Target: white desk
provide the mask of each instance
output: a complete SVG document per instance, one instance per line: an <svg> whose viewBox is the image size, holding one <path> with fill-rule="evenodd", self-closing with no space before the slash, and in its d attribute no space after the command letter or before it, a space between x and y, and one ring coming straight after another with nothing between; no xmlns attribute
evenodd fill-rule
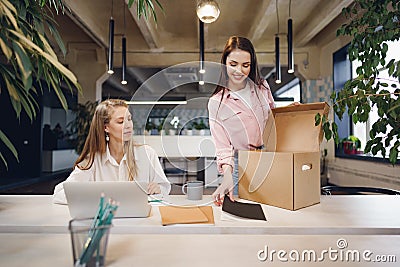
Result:
<svg viewBox="0 0 400 267"><path fill-rule="evenodd" d="M370 235L363 236L355 235L297 235L293 236L283 235L147 235L111 234L109 240L106 258L106 265L112 267L142 266L151 267L172 266L176 267L225 266L233 267L256 266L335 266L378 266L391 267L398 266L400 259L400 235ZM72 266L72 253L70 236L66 234L0 234L0 239L6 242L0 242L0 250L1 266L14 267L27 266L36 267L58 266L56 267ZM261 253L259 261L258 255L260 250L265 250L266 245L269 252L282 250L288 253L279 259L276 253L262 261L265 255ZM305 260L294 261L289 258L290 251L298 251L301 256L305 250ZM330 258L328 253L321 257L321 251L330 249L338 251ZM337 243L338 239L344 239L347 244L347 248L339 249ZM385 256L387 262L382 263L372 262L379 257ZM363 254L366 249L372 252L364 259ZM343 251L343 260L334 257L340 255L339 251ZM310 251L315 252L317 261L314 260ZM311 254L311 261L307 258ZM286 258L287 262L281 261ZM356 255L360 256L358 261ZM348 258L349 262L344 261Z"/></svg>
<svg viewBox="0 0 400 267"><path fill-rule="evenodd" d="M153 207L152 214L149 218L131 219L114 219L112 233L117 234L197 234L262 235L381 235L400 235L400 196L381 196L321 196L321 203L313 206L296 211L290 211L270 206L262 205L269 221L221 221L221 207L214 207L215 225L180 225L162 226L158 206ZM0 200L0 233L68 233L67 225L70 218L67 206L52 204L52 196L9 196L1 195ZM171 203L180 204L189 203L183 196L170 196ZM203 204L209 202L211 196L204 196Z"/></svg>

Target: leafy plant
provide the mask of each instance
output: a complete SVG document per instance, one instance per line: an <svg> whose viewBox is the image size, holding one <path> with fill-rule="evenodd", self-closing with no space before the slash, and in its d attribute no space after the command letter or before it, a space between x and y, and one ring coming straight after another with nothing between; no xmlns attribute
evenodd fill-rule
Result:
<svg viewBox="0 0 400 267"><path fill-rule="evenodd" d="M207 129L206 123L205 125L203 118L202 120L201 118L199 122L193 122L193 127L197 130Z"/></svg>
<svg viewBox="0 0 400 267"><path fill-rule="evenodd" d="M66 83L69 88L75 87L82 94L82 90L74 74L60 63L52 47L56 44L65 57L66 50L55 23L52 11L65 13L66 7L63 0L0 0L0 50L5 57L6 61L0 60L0 76L4 82L5 86L0 88L0 95L3 90L8 90L10 100L18 118L23 110L31 120L35 118L39 107L33 97L43 91L42 81L46 82L49 90L54 90L63 108L67 110L67 102L62 91L62 83ZM137 7L137 15L140 19L142 14L147 19L149 14L153 14L154 20L157 21L154 3L163 10L158 0L129 0L128 4L130 8L136 1ZM0 129L0 139L18 160L17 151L6 135ZM7 169L7 162L0 151L0 158ZM57 44L50 43L48 33L50 33Z"/></svg>
<svg viewBox="0 0 400 267"><path fill-rule="evenodd" d="M350 136L340 139L339 146L340 150L341 150L345 153L349 153L345 151L347 150L348 151L352 150L354 151L358 151L361 147L361 143L360 139L355 136L351 135Z"/></svg>
<svg viewBox="0 0 400 267"><path fill-rule="evenodd" d="M153 123L151 118L150 117L145 126L145 129L148 131L152 131L150 130L155 129L157 128L155 124Z"/></svg>
<svg viewBox="0 0 400 267"><path fill-rule="evenodd" d="M165 118L162 118L160 121L159 126L158 124L157 128L160 133L161 129L162 131L165 123Z"/></svg>
<svg viewBox="0 0 400 267"><path fill-rule="evenodd" d="M57 31L55 23L52 17L51 9L64 11L65 8L62 0L50 0L52 1L41 0L34 1L0 0L0 49L6 60L0 62L0 74L5 86L0 89L0 95L3 90L8 91L13 108L18 119L23 110L32 121L36 116L38 105L33 97L43 90L41 81L45 81L50 89L54 90L64 109L67 109L67 102L62 91L61 82L65 82L72 91L73 85L81 93L81 89L74 74L59 62L55 53L49 41L48 31L53 36L64 55L66 51L61 39ZM12 152L14 156L18 159L17 151L8 138L1 132L0 139ZM0 152L0 157L7 168L5 159ZM50 7L45 6L48 1Z"/></svg>
<svg viewBox="0 0 400 267"><path fill-rule="evenodd" d="M163 7L162 6L159 2L158 0L130 0L128 1L128 5L129 9L136 1L137 18L141 18L141 15L145 15L144 16L147 21L149 14L152 14L155 22L157 22L157 17L155 11L155 6L153 2L154 1L157 6L163 11Z"/></svg>
<svg viewBox="0 0 400 267"><path fill-rule="evenodd" d="M351 135L345 139L348 141L350 141L354 143L356 149L360 149L361 147L361 142L359 138L353 135Z"/></svg>
<svg viewBox="0 0 400 267"><path fill-rule="evenodd" d="M193 128L193 126L194 122L190 121L188 122L184 125L187 130L192 130Z"/></svg>
<svg viewBox="0 0 400 267"><path fill-rule="evenodd" d="M372 152L375 156L380 150L384 158L392 141L394 143L389 152L389 161L394 165L398 159L400 143L400 60L391 59L388 63L385 59L388 49L387 41L400 40L400 0L384 0L380 1L356 0L352 5L342 10L342 14L349 19L349 23L343 25L337 30L337 35L347 35L354 36L348 49L350 61L358 60L362 64L356 69L357 77L346 82L342 90L331 95L334 111L341 120L346 112L350 115L354 123L366 122L373 106L377 107L379 118L373 125L369 133L370 139L365 145L364 153ZM315 120L317 126L321 123L327 141L333 136L337 145L339 141L336 122L329 121L318 113ZM383 67L387 69L390 79L385 79L378 76L379 70ZM390 85L391 91L387 90Z"/></svg>
<svg viewBox="0 0 400 267"><path fill-rule="evenodd" d="M79 154L81 154L87 137L89 132L91 122L96 108L99 102L92 102L88 101L84 104L77 103L77 106L72 109L73 114L75 115L75 119L68 123L67 127L69 131L73 137L72 141L75 148L75 151Z"/></svg>

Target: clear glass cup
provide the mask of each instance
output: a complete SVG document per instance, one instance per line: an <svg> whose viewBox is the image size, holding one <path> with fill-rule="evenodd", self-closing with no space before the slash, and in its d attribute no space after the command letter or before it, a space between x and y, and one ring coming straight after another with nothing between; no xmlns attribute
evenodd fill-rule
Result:
<svg viewBox="0 0 400 267"><path fill-rule="evenodd" d="M74 267L90 267L94 266L97 267L101 267L105 266L106 258L106 254L108 239L110 231L111 225L105 225L94 227L93 224L93 218L86 219L74 219L69 222L69 229L71 237L73 256Z"/></svg>

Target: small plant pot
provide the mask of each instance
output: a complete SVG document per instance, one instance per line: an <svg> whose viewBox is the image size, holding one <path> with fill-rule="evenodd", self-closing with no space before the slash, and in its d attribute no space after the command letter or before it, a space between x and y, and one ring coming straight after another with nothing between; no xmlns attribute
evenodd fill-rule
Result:
<svg viewBox="0 0 400 267"><path fill-rule="evenodd" d="M356 154L357 152L356 148L355 147L355 143L351 141L344 141L343 144L343 149L345 154Z"/></svg>

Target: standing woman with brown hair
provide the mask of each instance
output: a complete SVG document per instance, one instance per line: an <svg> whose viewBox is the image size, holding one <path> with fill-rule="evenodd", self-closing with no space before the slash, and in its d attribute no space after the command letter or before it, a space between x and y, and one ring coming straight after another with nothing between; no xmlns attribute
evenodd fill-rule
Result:
<svg viewBox="0 0 400 267"><path fill-rule="evenodd" d="M148 194L159 194L168 195L171 188L170 184L163 171L156 153L150 146L135 144L132 138L133 132L133 125L132 118L127 105L124 100L114 99L110 99L102 102L97 106L91 123L89 133L82 152L76 161L72 172L66 181L131 181L144 182L149 185L146 189ZM55 187L53 197L53 202L65 204L66 200L62 182Z"/></svg>
<svg viewBox="0 0 400 267"><path fill-rule="evenodd" d="M237 156L234 151L241 150L254 150L261 149L263 145L262 136L263 130L271 108L275 107L274 101L268 84L260 75L255 50L251 42L246 38L242 37L232 36L227 42L224 48L221 59L222 71L219 84L210 99L208 105L210 130L213 137L216 148L217 164L219 172L223 174L223 181L213 194L213 199L216 205L221 205L225 194L229 193L229 197L233 202L233 195L237 194L238 172L238 167Z"/></svg>

